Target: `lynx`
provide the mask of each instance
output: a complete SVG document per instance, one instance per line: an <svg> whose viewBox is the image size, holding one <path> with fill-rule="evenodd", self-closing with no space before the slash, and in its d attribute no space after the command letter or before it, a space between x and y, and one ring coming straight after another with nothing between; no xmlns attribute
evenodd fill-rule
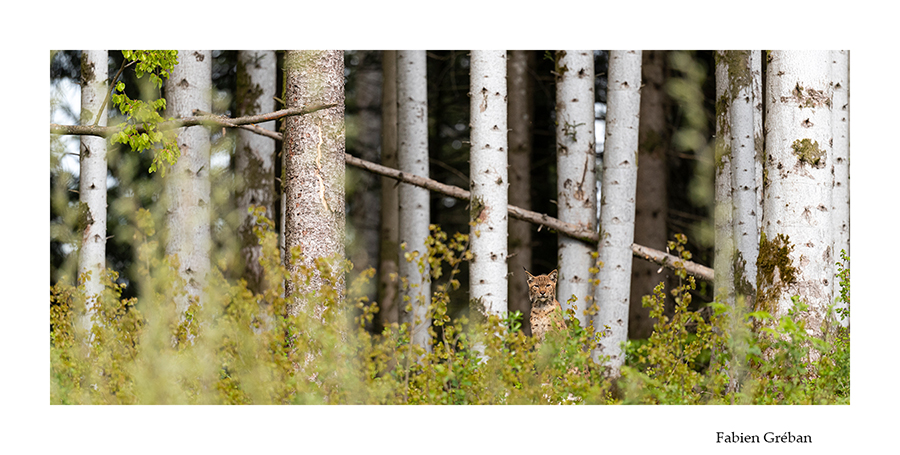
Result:
<svg viewBox="0 0 900 455"><path fill-rule="evenodd" d="M563 330L567 329L562 314L561 307L555 296L558 273L556 269L548 274L535 276L526 270L527 282L529 289L529 298L531 305L530 321L533 335L539 342L543 340L547 332L554 328Z"/></svg>

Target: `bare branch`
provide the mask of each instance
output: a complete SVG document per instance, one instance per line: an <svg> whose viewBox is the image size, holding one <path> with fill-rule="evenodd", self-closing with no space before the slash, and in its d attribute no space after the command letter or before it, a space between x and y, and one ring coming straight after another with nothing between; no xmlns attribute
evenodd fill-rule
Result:
<svg viewBox="0 0 900 455"><path fill-rule="evenodd" d="M256 125L242 124L234 124L232 119L222 116L216 116L223 121L223 126L238 128L250 131L251 132L280 141L283 139L282 134L277 132L260 127ZM196 115L208 116L214 116L214 114L198 110L193 111Z"/></svg>
<svg viewBox="0 0 900 455"><path fill-rule="evenodd" d="M456 186L444 184L428 178L407 173L345 154L345 163L387 177L406 183L418 186L458 199L468 201L470 197L470 192ZM599 234L549 216L514 206L509 204L508 211L511 217L553 229L570 237L595 245L599 242ZM653 262L671 269L677 269L679 265L683 265L687 273L701 279L708 281L713 281L714 273L712 269L703 265L683 260L667 253L637 244L632 244L632 251L634 256Z"/></svg>
<svg viewBox="0 0 900 455"><path fill-rule="evenodd" d="M657 264L675 270L682 264L688 274L704 280L712 282L714 277L714 272L711 268L689 261L685 261L675 256L651 248L636 244L632 244L633 256L641 258L653 262Z"/></svg>
<svg viewBox="0 0 900 455"><path fill-rule="evenodd" d="M280 110L266 114L234 118L230 118L214 115L198 115L169 120L158 124L159 131L197 125L211 125L233 127L274 120L293 115L303 115L336 106L335 104L323 104L306 107L297 107ZM66 125L50 124L50 133L62 135L87 135L105 137L109 137L125 128L125 125L121 125L106 127L83 125ZM277 139L281 139L267 134L261 133L261 129L247 128L253 131ZM147 131L141 126L137 126L137 133L142 133Z"/></svg>
<svg viewBox="0 0 900 455"><path fill-rule="evenodd" d="M50 134L67 135L82 135L108 137L123 128L120 127L97 126L89 125L61 125L50 123Z"/></svg>
<svg viewBox="0 0 900 455"><path fill-rule="evenodd" d="M270 113L228 119L228 122L236 125L240 125L258 123L275 120L285 117L295 115L304 115L324 109L335 107L337 104L327 104L315 105L307 107L295 107L283 109ZM198 118L203 120L217 120L225 117L216 116L199 116L193 118ZM195 114L200 111L194 110Z"/></svg>

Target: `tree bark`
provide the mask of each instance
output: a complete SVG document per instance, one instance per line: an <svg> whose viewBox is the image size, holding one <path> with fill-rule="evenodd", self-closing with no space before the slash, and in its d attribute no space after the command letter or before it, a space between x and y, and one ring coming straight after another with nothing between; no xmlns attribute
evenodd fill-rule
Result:
<svg viewBox="0 0 900 455"><path fill-rule="evenodd" d="M600 356L608 356L607 364L611 376L617 377L624 362L623 342L627 341L631 270L631 247L633 243L639 133L641 66L641 51L611 51L610 56L609 71L607 129L603 162L600 243L598 247L599 259L602 263L599 275L600 282L596 289L595 298L600 307L594 318L594 327L606 334L592 354L596 363Z"/></svg>
<svg viewBox="0 0 900 455"><path fill-rule="evenodd" d="M802 314L810 334L821 335L821 326L827 306L832 303L834 258L831 214L834 165L832 151L832 90L830 74L830 55L828 51L771 51L768 58L767 93L766 180L763 228L767 242L774 245L783 244L782 254L764 257L760 246L761 279L758 293L760 306L778 317L786 314L793 305L791 296L798 295L810 308Z"/></svg>
<svg viewBox="0 0 900 455"><path fill-rule="evenodd" d="M747 305L752 305L756 296L756 284L759 237L757 216L761 211L759 204L757 181L757 152L762 146L762 133L759 129L757 120L762 116L757 108L760 101L758 88L761 68L758 51L728 51L728 74L731 91L730 113L731 135L731 192L733 204L733 238L735 249L731 272L735 294L745 297Z"/></svg>
<svg viewBox="0 0 900 455"><path fill-rule="evenodd" d="M316 299L315 308L301 294L313 295L326 286L333 286L339 296L343 296L344 284L342 266L344 251L345 198L344 193L344 167L343 157L345 150L343 62L343 51L287 51L284 59L286 104L289 108L317 104L334 104L335 106L309 115L289 117L285 122L284 146L285 158L285 226L286 266L293 273L304 267L311 271L308 285L288 281L286 288L287 294L300 293L290 308L294 315L304 311L319 317L326 305L339 303ZM331 262L333 276L323 276L322 270L316 270L316 262L321 259ZM293 261L290 252L296 247L300 248L300 256Z"/></svg>
<svg viewBox="0 0 900 455"><path fill-rule="evenodd" d="M715 177L715 207L714 211L715 239L714 269L716 273L714 296L718 301L733 304L735 295L734 286L733 264L735 247L734 242L732 186L732 133L731 128L732 118L731 114L733 97L731 83L729 76L729 60L727 51L720 51L716 55L716 120Z"/></svg>
<svg viewBox="0 0 900 455"><path fill-rule="evenodd" d="M402 320L410 325L413 343L421 346L430 351L431 345L429 330L431 325L428 309L431 301L430 272L425 241L429 234L430 198L428 190L401 183L398 194L399 206L399 239L401 247L399 261L400 278L406 280L402 290ZM401 171L427 178L429 174L426 57L425 51L397 51L398 143L398 162Z"/></svg>
<svg viewBox="0 0 900 455"><path fill-rule="evenodd" d="M842 249L850 258L850 215L849 148L850 144L849 131L849 51L845 50L831 51L833 88L832 116L834 165L834 184L832 198L832 206L833 234L835 238L833 250L835 261L839 261ZM839 280L835 280L833 293L834 297L840 295L840 285ZM849 326L849 318L840 320L842 325ZM846 307L845 302L840 302L838 308Z"/></svg>
<svg viewBox="0 0 900 455"><path fill-rule="evenodd" d="M589 231L597 230L595 167L594 107L594 77L593 55L591 51L557 51L556 101L557 123L556 132L558 181L557 186L558 216L560 220L577 225ZM593 248L561 234L558 239L558 252L559 274L557 289L558 299L564 312L573 306L577 307L576 314L583 327L588 317L584 314L591 300L590 270L594 265ZM577 300L571 304L567 301L574 295Z"/></svg>
<svg viewBox="0 0 900 455"><path fill-rule="evenodd" d="M184 127L179 133L177 141L181 156L167 175L166 191L169 205L167 221L168 237L166 247L166 255L177 255L179 262L179 273L187 283L187 294L203 303L202 294L210 267L210 216L209 212L210 198L210 132L203 126ZM165 89L167 105L166 115L170 117L189 116L194 109L210 111L211 69L211 51L178 50L178 61L166 82ZM184 311L189 303L186 298L176 302L179 313Z"/></svg>
<svg viewBox="0 0 900 455"><path fill-rule="evenodd" d="M243 276L248 284L248 288L256 292L262 291L263 271L258 261L261 256L261 247L252 230L254 222L248 211L251 206L264 207L266 212L266 216L274 220L275 214L274 197L275 187L275 142L261 135L245 129L239 129L235 154L235 175L237 188L236 195L238 211L242 218L239 233L241 240L241 255L244 261ZM274 51L258 50L238 51L237 85L236 92L238 116L256 115L273 111L275 107L274 97L276 88L276 56ZM274 132L274 121L268 121L259 127Z"/></svg>
<svg viewBox="0 0 900 455"><path fill-rule="evenodd" d="M80 281L85 273L90 273L90 277L83 283L87 306L82 326L89 332L92 325L91 319L95 313L96 296L103 291L102 276L105 271L107 212L107 148L106 139L92 136L81 136L80 151L79 197L84 224L78 263L78 276ZM102 107L108 89L106 81L108 77L108 50L84 50L81 59L81 124L105 127L107 123L107 111Z"/></svg>
<svg viewBox="0 0 900 455"><path fill-rule="evenodd" d="M471 55L470 110L471 125L470 184L471 191L470 230L469 240L472 257L470 264L470 299L480 302L486 314L502 315L508 311L508 266L507 262L508 220L508 170L506 51L486 51L474 50Z"/></svg>
<svg viewBox="0 0 900 455"><path fill-rule="evenodd" d="M535 66L535 53L531 51L509 51L507 82L508 86L509 168L509 180L508 203L526 209L531 208L531 179L530 179L534 106L533 98L533 82L528 70ZM522 324L523 333L530 336L531 332L529 317L530 305L526 275L519 270L532 270L532 225L524 221L512 219L509 222L509 299L508 308L510 312L518 311L523 315Z"/></svg>
<svg viewBox="0 0 900 455"><path fill-rule="evenodd" d="M379 291L378 302L382 306L377 319L381 326L375 328L380 332L381 328L393 323L399 323L398 302L398 279L399 221L398 182L385 176L381 177L381 216L379 266ZM383 79L382 112L382 146L381 161L384 166L398 168L397 155L397 51L384 51L382 57Z"/></svg>
<svg viewBox="0 0 900 455"><path fill-rule="evenodd" d="M666 118L668 102L664 90L666 65L665 61L666 53L662 51L644 51L642 55L642 78L639 135L639 151L637 175L637 191L635 203L635 220L634 243L665 251L667 243L667 173L666 154L670 133ZM659 265L634 257L632 264L632 276L629 317L629 338L649 338L657 319L649 317L649 308L642 307L642 297L653 293L655 286L667 278L668 273L659 273Z"/></svg>

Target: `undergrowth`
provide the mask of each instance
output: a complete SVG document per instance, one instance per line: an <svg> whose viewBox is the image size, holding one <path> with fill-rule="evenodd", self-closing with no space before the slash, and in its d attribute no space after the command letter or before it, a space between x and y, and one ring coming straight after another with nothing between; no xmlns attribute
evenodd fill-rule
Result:
<svg viewBox="0 0 900 455"><path fill-rule="evenodd" d="M590 358L600 336L591 324L582 328L573 312L567 313L568 331L549 334L540 346L521 332L522 313L449 318L449 293L460 286L455 277L460 262L468 259L466 235L448 236L433 225L428 254L434 290L430 307L432 351L411 343L408 324L392 324L376 335L366 331L379 307L360 295L375 270L363 271L342 296L328 286L314 293L285 295L285 279L301 282L316 271L336 284L351 266L331 267L327 261L289 273L283 265L272 223L257 210L255 231L264 250L260 260L265 272L265 291L251 292L244 281L229 280L219 271L212 272L204 296L184 296L184 284L177 272L176 259L162 256L151 218L138 216L135 226L141 293L137 298L124 299L115 272L108 272L90 327L80 327L85 307L84 289L64 278L51 288L50 323L50 401L54 404L638 404L692 404L849 403L849 332L830 315L823 340L808 335L799 316L805 305L798 300L792 313L777 319L764 312L746 312L737 304L714 303L702 309L690 309L694 279L681 272L682 284L670 291L675 298L674 312L666 314L663 284L642 302L658 320L650 339L627 345L627 361L618 377ZM840 262L841 301L849 305L849 270ZM669 247L688 260L681 235ZM291 311L300 301L320 311ZM451 273L441 276L442 264L449 264ZM189 302L183 310L176 302ZM846 309L837 314L848 318Z"/></svg>

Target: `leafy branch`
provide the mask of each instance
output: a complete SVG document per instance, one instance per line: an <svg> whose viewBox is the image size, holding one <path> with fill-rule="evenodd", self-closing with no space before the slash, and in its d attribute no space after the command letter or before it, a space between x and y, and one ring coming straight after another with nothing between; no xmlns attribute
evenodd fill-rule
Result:
<svg viewBox="0 0 900 455"><path fill-rule="evenodd" d="M126 127L111 136L112 141L129 145L134 150L139 152L159 146L153 159L150 169L151 173L159 169L162 162L173 165L181 154L176 142L177 135L173 131L161 132L158 125L165 121L159 112L166 108L166 100L161 97L149 102L130 99L125 93L125 83L120 81L116 83L111 102L126 116ZM135 75L140 79L147 73L151 82L159 91L163 83L163 78L167 78L177 63L177 51L171 50L148 51L140 50L124 50L123 55L125 60L135 63ZM138 125L142 127L142 131L138 131Z"/></svg>

